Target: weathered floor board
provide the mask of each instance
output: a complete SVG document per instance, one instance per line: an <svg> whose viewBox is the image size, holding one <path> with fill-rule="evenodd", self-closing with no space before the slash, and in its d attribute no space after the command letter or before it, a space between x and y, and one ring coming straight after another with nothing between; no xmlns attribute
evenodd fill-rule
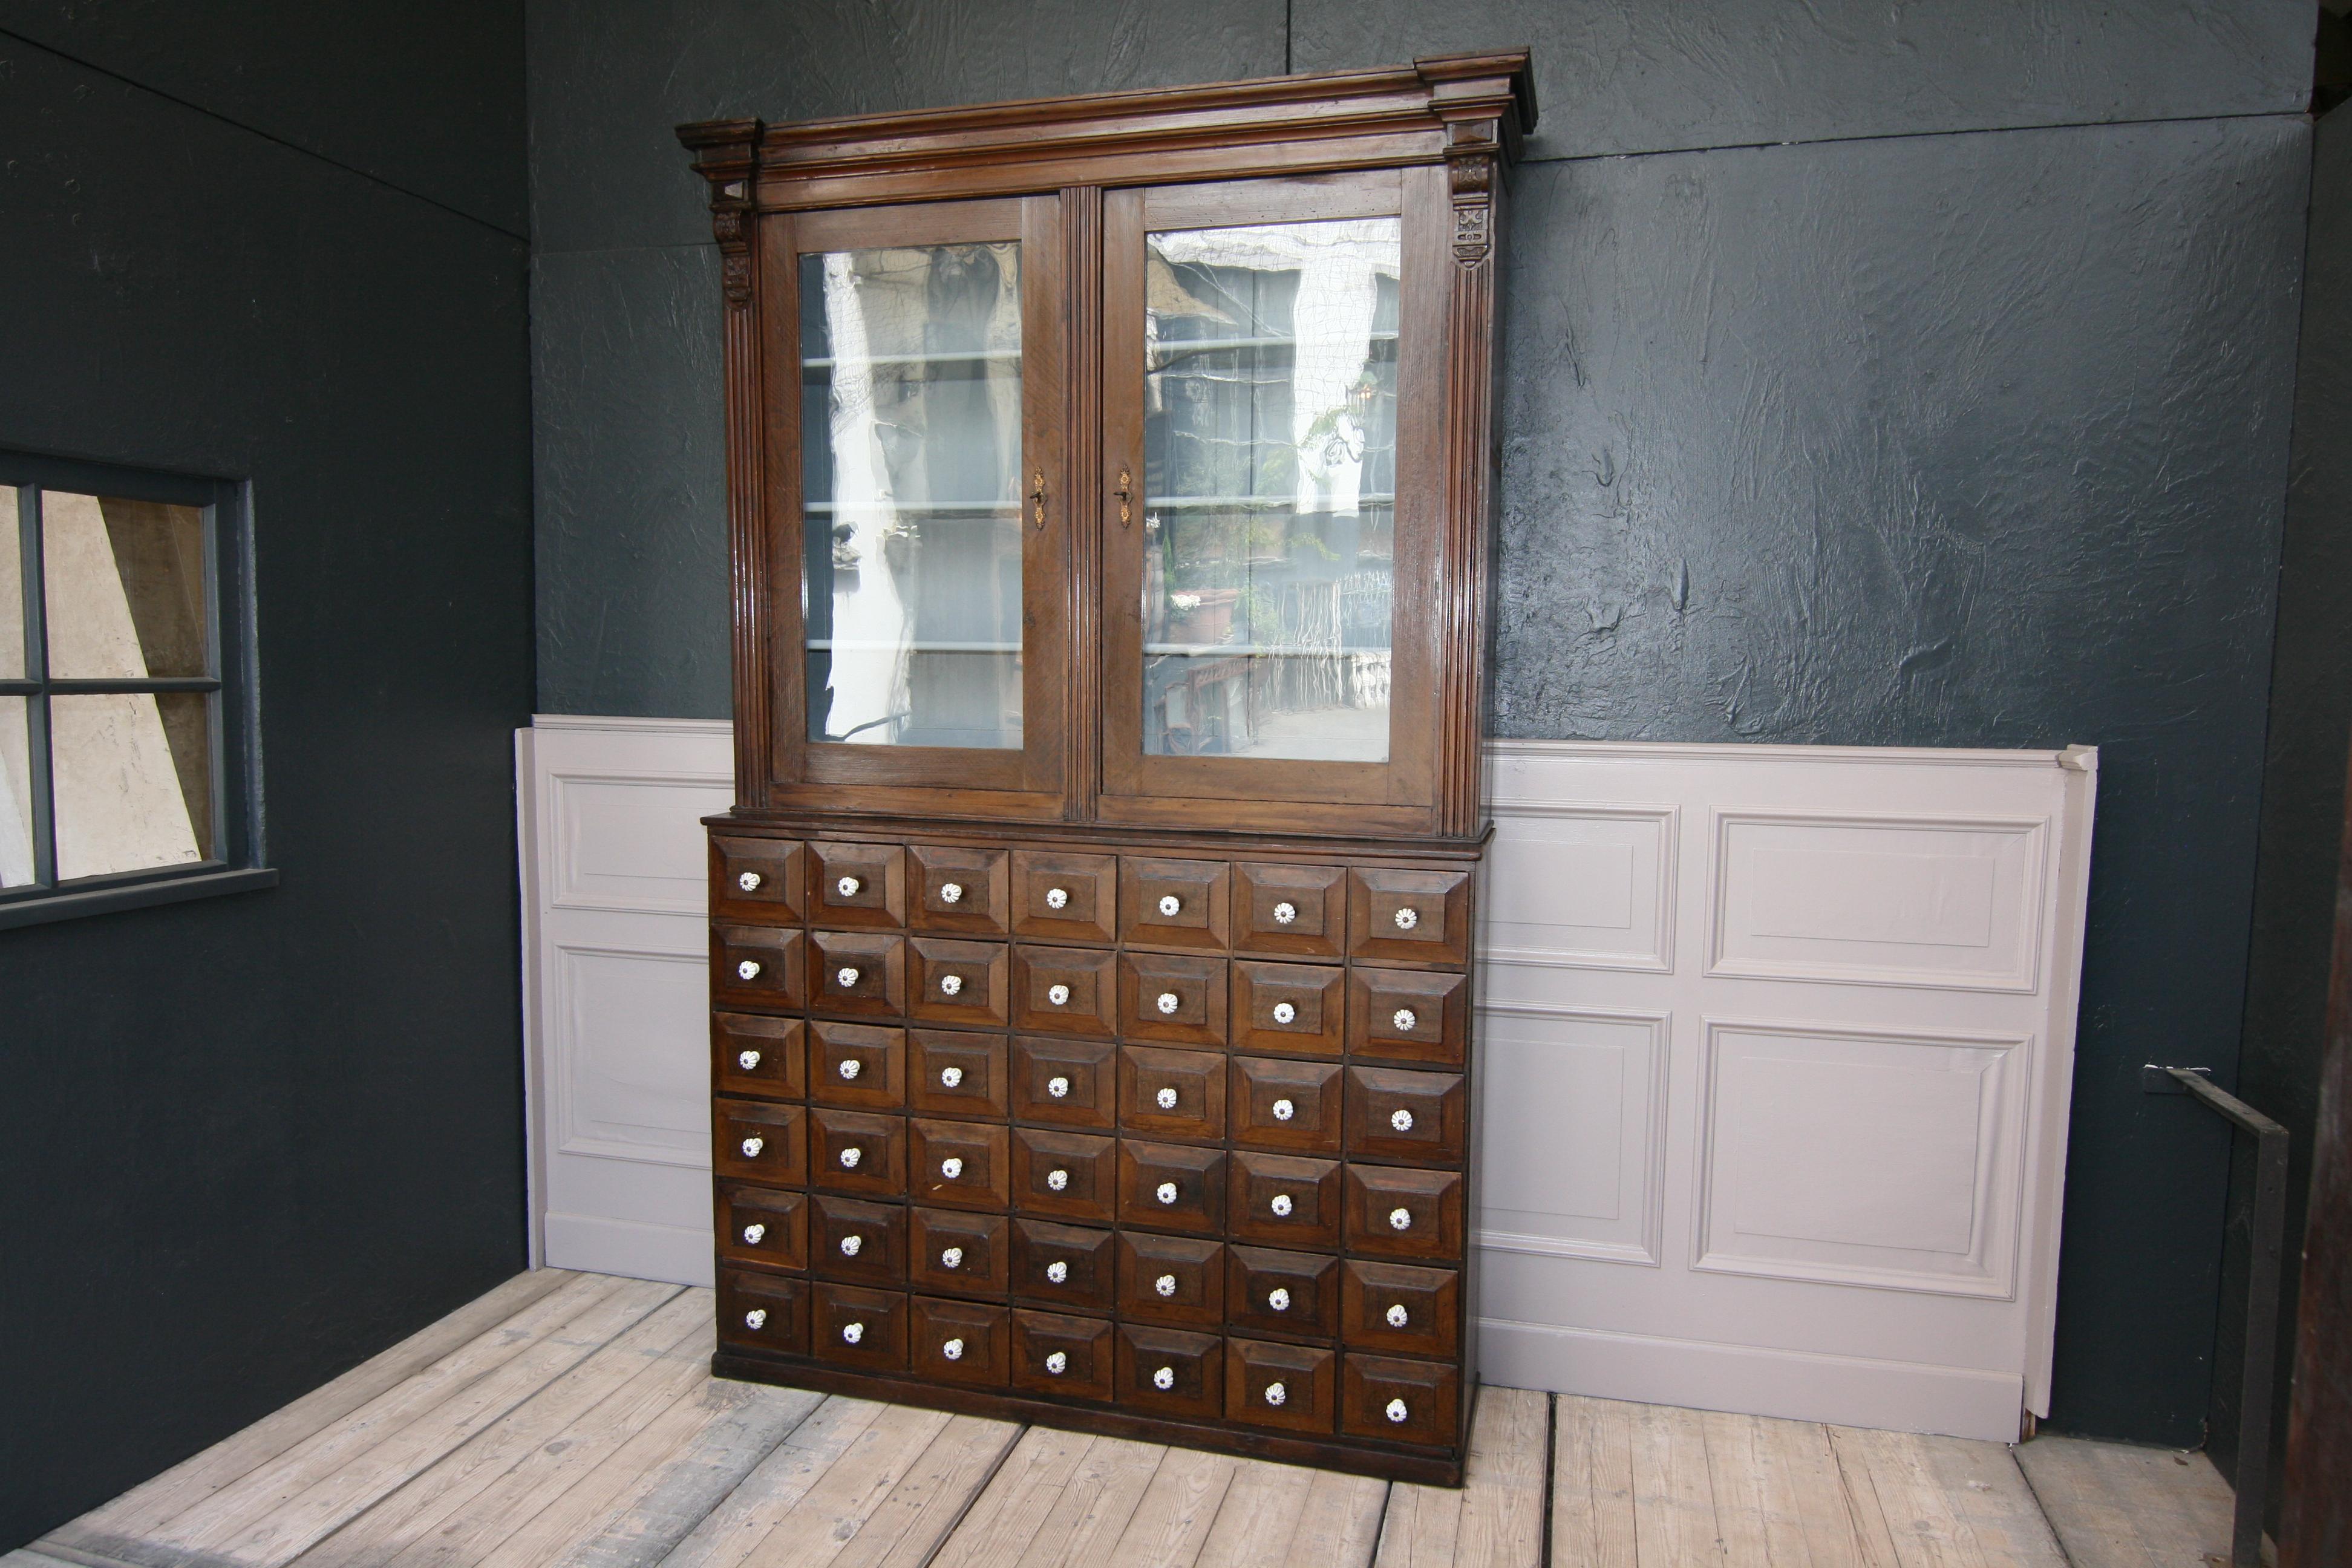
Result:
<svg viewBox="0 0 2352 1568"><path fill-rule="evenodd" d="M1490 1387L1479 1396L1463 1489L1428 1488L709 1377L710 1291L546 1270L519 1278L314 1392L24 1550L0 1557L0 1568L1534 1568L1546 1558L1563 1568L2197 1568L2227 1541L2231 1495L2204 1457L2053 1438L2023 1448Z"/></svg>

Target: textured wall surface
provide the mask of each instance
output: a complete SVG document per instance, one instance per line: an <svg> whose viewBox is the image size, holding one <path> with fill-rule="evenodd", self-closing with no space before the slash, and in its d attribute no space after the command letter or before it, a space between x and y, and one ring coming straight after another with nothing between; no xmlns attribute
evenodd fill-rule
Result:
<svg viewBox="0 0 2352 1568"><path fill-rule="evenodd" d="M107 1497L304 1392L517 1270L524 1257L511 728L529 720L532 684L526 261L522 241L470 216L10 37L0 44L0 446L252 480L264 783L275 889L0 932L0 1550ZM522 163L520 137L474 153Z"/></svg>

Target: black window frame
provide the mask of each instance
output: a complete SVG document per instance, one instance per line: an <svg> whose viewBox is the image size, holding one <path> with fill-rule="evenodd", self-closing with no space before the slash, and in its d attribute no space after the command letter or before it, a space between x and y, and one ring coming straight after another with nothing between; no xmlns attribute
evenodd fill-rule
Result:
<svg viewBox="0 0 2352 1568"><path fill-rule="evenodd" d="M0 699L25 697L35 880L0 890L0 930L274 886L279 877L265 864L249 494L245 481L174 474L0 450L0 505L16 507L25 647L22 677L0 678ZM192 677L76 679L52 677L48 671L41 497L46 490L194 507L204 519L205 596L209 675ZM56 874L50 702L57 696L174 692L217 694L210 705L213 858L60 881Z"/></svg>

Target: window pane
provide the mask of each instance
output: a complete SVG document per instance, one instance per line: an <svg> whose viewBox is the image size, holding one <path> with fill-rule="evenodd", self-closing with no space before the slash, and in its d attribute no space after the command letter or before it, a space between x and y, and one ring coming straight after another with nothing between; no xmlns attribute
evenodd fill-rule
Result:
<svg viewBox="0 0 2352 1568"><path fill-rule="evenodd" d="M870 744L1017 749L1022 742L1022 331L1019 247L1012 242L811 254L801 258L804 526L803 606L810 740Z"/></svg>
<svg viewBox="0 0 2352 1568"><path fill-rule="evenodd" d="M1143 573L1145 749L1147 752L1380 762L1388 758L1401 224L1392 217L1152 233L1148 239L1146 288L1145 557Z"/></svg>
<svg viewBox="0 0 2352 1568"><path fill-rule="evenodd" d="M0 697L0 888L16 888L30 884L35 879L27 723L28 700L23 697Z"/></svg>
<svg viewBox="0 0 2352 1568"><path fill-rule="evenodd" d="M45 490L41 498L44 577L50 675L73 679L204 676L209 674L205 594L204 512L197 508Z"/></svg>
<svg viewBox="0 0 2352 1568"><path fill-rule="evenodd" d="M67 695L52 699L53 811L59 880L199 861L212 858L210 693Z"/></svg>
<svg viewBox="0 0 2352 1568"><path fill-rule="evenodd" d="M20 491L13 487L0 486L0 679L22 678L26 673L24 641L24 609L20 521Z"/></svg>

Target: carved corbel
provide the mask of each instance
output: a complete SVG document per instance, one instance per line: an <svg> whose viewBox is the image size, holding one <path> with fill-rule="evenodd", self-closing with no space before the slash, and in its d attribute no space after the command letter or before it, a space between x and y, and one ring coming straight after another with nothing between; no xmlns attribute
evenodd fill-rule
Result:
<svg viewBox="0 0 2352 1568"><path fill-rule="evenodd" d="M1453 251L1459 265L1473 268L1486 261L1492 247L1495 177L1501 149L1500 124L1495 120L1466 120L1449 122L1444 154L1454 216Z"/></svg>

